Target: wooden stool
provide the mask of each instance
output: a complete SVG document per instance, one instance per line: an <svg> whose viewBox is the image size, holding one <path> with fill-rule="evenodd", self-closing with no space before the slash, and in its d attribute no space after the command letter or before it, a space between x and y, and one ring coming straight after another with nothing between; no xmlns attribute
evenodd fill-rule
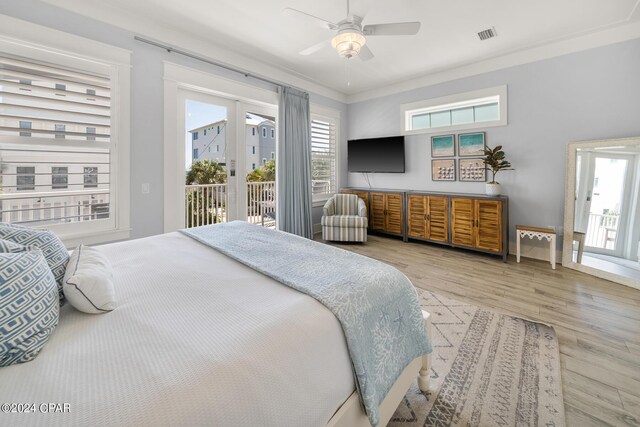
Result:
<svg viewBox="0 0 640 427"><path fill-rule="evenodd" d="M521 243L520 241L522 237L528 237L531 239L538 238L538 240L547 239L550 243L550 262L554 270L556 267L556 233L554 229L549 228L535 227L516 225L517 260L518 264L520 261L521 247Z"/></svg>
<svg viewBox="0 0 640 427"><path fill-rule="evenodd" d="M581 264L583 255L584 247L584 243L585 233L581 232L574 232L573 235L573 242L577 241L578 243L577 259L577 263Z"/></svg>

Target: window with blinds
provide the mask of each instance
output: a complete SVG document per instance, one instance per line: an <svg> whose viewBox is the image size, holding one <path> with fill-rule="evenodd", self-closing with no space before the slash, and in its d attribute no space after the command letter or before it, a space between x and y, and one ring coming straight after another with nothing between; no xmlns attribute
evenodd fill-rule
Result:
<svg viewBox="0 0 640 427"><path fill-rule="evenodd" d="M312 160L312 192L314 200L321 200L326 199L336 193L337 179L337 163L336 159L337 141L337 124L335 119L316 116L312 116L311 126Z"/></svg>
<svg viewBox="0 0 640 427"><path fill-rule="evenodd" d="M0 54L0 202L2 206L2 221L35 226L105 220L112 217L110 179L112 144L111 137L111 81L109 76L101 76L18 57Z"/></svg>

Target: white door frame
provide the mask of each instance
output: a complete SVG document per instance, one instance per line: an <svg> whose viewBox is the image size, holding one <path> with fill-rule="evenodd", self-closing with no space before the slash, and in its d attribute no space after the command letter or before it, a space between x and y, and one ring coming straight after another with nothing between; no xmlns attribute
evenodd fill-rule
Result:
<svg viewBox="0 0 640 427"><path fill-rule="evenodd" d="M247 210L248 206L247 200L246 161L247 154L246 143L246 113L253 113L266 116L274 117L276 125L275 127L276 149L276 169L278 156L277 152L278 124L278 107L261 105L244 101L246 102L237 102L236 115L237 113L237 133L238 137L237 152L236 158L237 158L236 170L238 195L237 196L237 207L238 219L246 220L248 216Z"/></svg>
<svg viewBox="0 0 640 427"><path fill-rule="evenodd" d="M179 93L184 90L190 93L198 93L225 99L229 101L244 102L252 105L251 109L254 111L261 106L277 108L278 98L276 91L252 85L246 82L226 78L165 61L164 66L164 222L164 232L169 232L184 228L185 221L184 216L184 167L185 163L183 143L177 145L176 141L184 141L184 111L180 109ZM228 150L228 153L234 153L234 157L226 159L229 166L232 160L238 162L238 147L242 144L235 144L235 150ZM228 202L234 206L234 217L238 217L236 207L240 201ZM239 170L239 164L236 164L236 177ZM235 141L236 137L228 139ZM236 104L236 117L238 109ZM236 127L233 132L238 132ZM244 213L246 219L246 207Z"/></svg>

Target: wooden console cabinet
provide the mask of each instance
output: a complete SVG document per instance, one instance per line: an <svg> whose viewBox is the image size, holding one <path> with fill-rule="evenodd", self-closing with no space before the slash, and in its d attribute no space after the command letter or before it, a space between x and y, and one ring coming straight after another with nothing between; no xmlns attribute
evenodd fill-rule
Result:
<svg viewBox="0 0 640 427"><path fill-rule="evenodd" d="M400 191L345 188L339 192L356 194L368 204L369 230L402 236L406 240L411 239L427 241L457 247L501 255L506 263L508 252L508 198L504 196L491 197L483 195L439 193L415 191Z"/></svg>

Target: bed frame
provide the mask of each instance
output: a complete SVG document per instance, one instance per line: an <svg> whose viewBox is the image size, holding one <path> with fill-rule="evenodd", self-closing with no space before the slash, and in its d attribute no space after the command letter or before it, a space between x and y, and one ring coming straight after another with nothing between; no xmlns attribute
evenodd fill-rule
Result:
<svg viewBox="0 0 640 427"><path fill-rule="evenodd" d="M379 426L386 426L410 387L416 375L419 389L424 392L429 391L429 386L431 362L431 353L414 359L404 370L398 379L391 388L383 401L380 405L380 419ZM370 421L362 409L357 392L354 391L327 423L327 427L371 427ZM427 336L431 339L431 326L430 313L422 310Z"/></svg>

